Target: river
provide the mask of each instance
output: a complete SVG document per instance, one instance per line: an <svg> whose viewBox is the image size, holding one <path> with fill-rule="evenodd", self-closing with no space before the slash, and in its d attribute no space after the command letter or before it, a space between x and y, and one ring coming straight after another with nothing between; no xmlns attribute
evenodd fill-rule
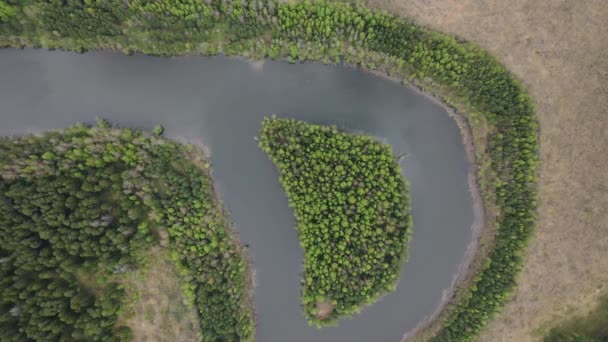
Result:
<svg viewBox="0 0 608 342"><path fill-rule="evenodd" d="M256 273L255 304L258 342L395 342L434 311L458 270L472 237L473 205L467 181L468 163L458 126L442 107L425 97L396 83L350 68L309 63L291 65L279 62L251 63L241 59L221 57L188 57L165 58L104 52L75 53L27 49L0 49L0 136L39 132L53 128L64 128L76 122L93 122L96 114L120 125L151 130L155 124L163 124L167 136L206 145L210 151L214 180L242 243L248 245ZM410 182L414 233L409 245L409 260L404 265L397 290L336 327L318 329L307 325L300 302L300 283L303 253L299 246L293 215L278 181L278 172L254 140L261 127L262 117L273 114L300 119L315 123L330 124L375 136L392 145L396 154L408 154L400 163Z"/></svg>

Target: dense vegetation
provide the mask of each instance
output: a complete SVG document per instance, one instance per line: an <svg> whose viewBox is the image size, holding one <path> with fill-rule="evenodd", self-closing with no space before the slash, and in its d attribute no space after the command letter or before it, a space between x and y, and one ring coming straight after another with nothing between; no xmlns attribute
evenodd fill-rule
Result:
<svg viewBox="0 0 608 342"><path fill-rule="evenodd" d="M145 265L147 249L169 238L172 258L178 265L184 279L184 294L199 311L203 341L239 341L253 339L253 322L247 290L248 283L247 264L239 247L232 237L222 210L214 197L204 160L191 148L137 131L111 128L101 120L99 127L91 128L81 125L43 135L0 140L0 339L4 341L38 340L43 341L66 340L100 341L131 340L129 327L116 327L117 320L127 300L119 275ZM90 278L101 279L100 285L91 286Z"/></svg>
<svg viewBox="0 0 608 342"><path fill-rule="evenodd" d="M0 23L7 22L9 22L16 14L14 7L0 0Z"/></svg>
<svg viewBox="0 0 608 342"><path fill-rule="evenodd" d="M398 165L389 146L375 141L367 136L343 133L332 127L308 124L298 121L273 117L265 118L259 143L280 171L280 181L288 196L289 202L295 213L301 244L305 252L304 263L303 297L307 318L314 323L325 324L339 317L358 311L362 304L371 303L379 294L394 289L404 255L411 225L408 194Z"/></svg>
<svg viewBox="0 0 608 342"><path fill-rule="evenodd" d="M437 341L470 341L508 299L516 284L527 242L531 235L535 221L537 174L538 129L532 102L517 80L489 54L470 44L412 24L409 21L354 5L334 2L279 3L272 0L218 1L196 2L196 6L187 1L136 1L127 6L125 2L99 0L94 2L80 0L14 2L17 13L8 23L0 24L0 46L38 45L79 50L88 48L122 49L124 52L140 51L154 54L213 53L221 52L255 57L286 58L291 61L300 60L339 61L342 55L347 63L358 64L370 69L379 70L432 89L448 103L462 110L475 130L480 121L490 126L486 145L477 146L478 152L490 156L487 165L483 159L479 170L489 168L480 180L484 182L486 199L497 210L494 246L467 293L459 297L436 338ZM101 21L93 28L105 34L93 36L89 27L92 20ZM158 6L169 6L172 10L157 11ZM57 1L64 6L47 6ZM170 23L179 22L178 30ZM65 17L63 10L74 14Z"/></svg>

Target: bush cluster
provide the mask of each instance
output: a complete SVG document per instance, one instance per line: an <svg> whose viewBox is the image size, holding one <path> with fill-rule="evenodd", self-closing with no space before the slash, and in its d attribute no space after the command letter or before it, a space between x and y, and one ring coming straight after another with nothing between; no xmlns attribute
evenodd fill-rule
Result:
<svg viewBox="0 0 608 342"><path fill-rule="evenodd" d="M144 266L147 250L163 236L162 231L168 231L172 256L184 272L184 292L200 312L203 341L239 341L252 339L253 321L247 293L247 263L228 229L223 212L214 197L208 174L192 160L197 160L185 146L128 129L113 129L102 121L100 127L92 128L81 125L43 135L0 140L0 328L2 340L76 340L99 341L130 340L130 330L126 327L115 327L125 300L119 274ZM90 277L106 281L91 285Z"/></svg>
<svg viewBox="0 0 608 342"><path fill-rule="evenodd" d="M9 4L5 2L0 0L0 23L5 23L10 21L16 15L16 11L14 7Z"/></svg>
<svg viewBox="0 0 608 342"><path fill-rule="evenodd" d="M158 1L137 0L129 2L129 7L136 15L141 16L143 20L148 22L148 25L157 29L177 30L181 29L207 27L206 23L212 15L210 7L205 2L193 0L166 0Z"/></svg>
<svg viewBox="0 0 608 342"><path fill-rule="evenodd" d="M531 100L517 80L489 54L475 46L415 25L401 18L367 9L356 5L325 1L296 3L259 0L230 1L207 1L215 19L211 27L196 35L189 31L167 33L171 39L147 39L147 27L131 27L134 13L121 19L122 34L108 39L81 39L80 30L87 30L87 23L78 23L79 11L72 17L63 17L60 24L70 28L62 30L64 38L50 37L46 26L39 24L36 19L18 14L21 21L29 24L19 29L0 24L0 45L39 44L43 41L47 46L74 49L126 46L131 49L156 54L178 54L196 52L211 54L221 51L230 54L276 58L286 58L291 61L309 59L338 62L341 57L374 70L380 57L384 68L389 62L395 75L429 84L447 99L481 114L491 126L487 149L490 155L492 172L496 177L492 185L498 212L495 245L467 295L457 301L436 341L467 341L472 339L496 311L500 309L513 291L517 275L522 265L524 251L534 226L537 192L538 128ZM54 10L44 6L39 13L43 17ZM177 6L183 1L166 1ZM120 13L121 1L114 4ZM167 11L166 18L174 15ZM23 13L22 7L16 12Z"/></svg>
<svg viewBox="0 0 608 342"><path fill-rule="evenodd" d="M60 35L68 37L90 39L94 39L103 36L115 36L121 33L120 23L125 9L123 3L119 2L107 0L88 1L76 0L33 0L41 9L41 19L44 29L50 32L55 32Z"/></svg>
<svg viewBox="0 0 608 342"><path fill-rule="evenodd" d="M430 77L436 82L448 87L454 94L467 99L472 106L485 115L488 121L494 125L496 131L490 138L489 148L492 161L492 167L498 178L495 184L496 204L500 212L497 224L495 246L465 297L457 303L441 332L435 337L435 341L467 341L473 339L493 314L501 308L515 287L516 277L521 268L524 250L531 235L535 220L538 150L537 124L531 101L519 83L499 64L488 54L473 46L461 43L449 37L420 28L399 18L372 12L366 9L331 2L313 4L305 3L287 4L279 8L279 17L289 17L292 24L281 26L282 33L289 37L300 39L327 40L348 40L373 50L396 57L408 64L418 78ZM312 30L319 32L312 36L307 33Z"/></svg>
<svg viewBox="0 0 608 342"><path fill-rule="evenodd" d="M321 324L358 311L362 304L370 303L382 293L394 289L410 232L411 220L409 213L409 202L406 186L390 147L365 136L339 132L336 128L309 124L300 121L274 118L265 118L259 143L280 171L280 181L287 194L297 222L301 245L304 250L303 300L308 320ZM331 315L318 313L319 307L324 303L333 307Z"/></svg>

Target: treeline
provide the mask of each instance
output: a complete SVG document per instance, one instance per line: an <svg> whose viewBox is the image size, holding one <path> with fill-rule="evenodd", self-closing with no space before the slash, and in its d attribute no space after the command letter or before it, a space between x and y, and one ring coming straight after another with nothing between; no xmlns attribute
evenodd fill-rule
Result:
<svg viewBox="0 0 608 342"><path fill-rule="evenodd" d="M82 40L68 30L60 37L49 34L49 28L32 18L20 15L24 10L20 2L16 7L19 19L28 24L10 26L0 23L0 45L39 45L72 49L95 48L114 48L158 54L204 53L209 54L220 52L260 57L318 60L338 63L341 59L380 71L389 71L393 75L431 87L435 92L459 108L473 111L491 125L487 146L476 147L489 153L493 178L485 180L498 212L495 245L469 291L454 306L437 341L470 341L508 299L516 284L516 277L522 265L524 251L534 226L537 193L538 127L531 100L517 80L489 54L475 46L415 25L401 18L369 10L360 6L335 2L278 2L270 0L214 1L204 2L209 6L214 20L209 29L199 29L198 33L187 30L169 33L169 29L155 30L167 34L170 39L154 36L150 39L147 33L148 26L132 13L123 18L119 15L122 33L111 38L96 37ZM74 30L80 30L81 25L71 19L63 22ZM114 4L116 12L123 11L121 2ZM166 0L178 8L184 2ZM175 15L168 11L163 20ZM39 6L39 1L24 6ZM41 15L53 9L45 7ZM200 21L207 22L208 18L202 15ZM469 121L475 130L475 121ZM144 17L154 17L146 12ZM69 3L85 3L73 0Z"/></svg>
<svg viewBox="0 0 608 342"><path fill-rule="evenodd" d="M300 243L304 250L303 300L307 317L312 322L320 325L330 323L336 319L359 311L362 305L372 303L380 294L395 289L401 263L404 259L411 226L408 193L398 165L390 147L365 136L340 132L334 127L314 125L298 121L273 117L264 119L259 144L280 171L280 181L287 194L290 205L294 210L299 232Z"/></svg>
<svg viewBox="0 0 608 342"><path fill-rule="evenodd" d="M130 34L168 44L181 44L184 49L193 42L220 38L235 41L252 38L261 34L271 21L270 7L257 2L184 0L137 0L126 2L120 2L109 0L34 0L29 3L19 2L19 5L28 7L40 13L39 17L33 19L29 25L14 27L11 33L19 33L32 36L41 35L50 35L47 39L65 38L73 48L79 50L93 48L102 41L112 41L122 44L130 44ZM24 7L4 5L0 4L0 22L4 21L2 13L5 12L13 18L18 8L23 12ZM162 45L157 47L162 53Z"/></svg>
<svg viewBox="0 0 608 342"><path fill-rule="evenodd" d="M127 129L113 129L101 120L100 127L90 128L81 125L43 135L0 140L0 335L3 340L50 340L123 341L132 339L130 328L116 325L126 301L120 279L120 274L145 266L147 250L162 238L161 230L168 230L172 256L184 271L185 293L200 312L202 341L237 341L253 339L253 320L248 295L247 262L230 232L221 208L213 196L211 184L201 156L195 156L196 151L172 142Z"/></svg>

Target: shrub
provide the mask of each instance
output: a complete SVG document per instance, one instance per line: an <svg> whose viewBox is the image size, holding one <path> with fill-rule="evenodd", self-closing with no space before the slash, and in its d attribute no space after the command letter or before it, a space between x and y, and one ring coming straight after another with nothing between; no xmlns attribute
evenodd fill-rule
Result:
<svg viewBox="0 0 608 342"><path fill-rule="evenodd" d="M10 5L5 2L0 0L0 23L5 22L9 22L16 15L16 11L14 7Z"/></svg>

